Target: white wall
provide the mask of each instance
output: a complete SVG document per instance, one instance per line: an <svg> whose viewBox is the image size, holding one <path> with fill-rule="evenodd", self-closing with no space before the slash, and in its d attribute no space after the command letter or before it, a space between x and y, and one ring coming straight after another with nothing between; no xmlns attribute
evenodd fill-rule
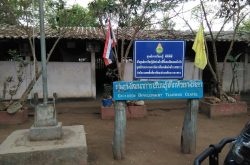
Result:
<svg viewBox="0 0 250 165"><path fill-rule="evenodd" d="M83 97L90 98L95 96L92 91L91 72L91 63L89 62L79 63L81 62L50 62L48 65L48 92L50 99L55 91L60 98L72 98ZM16 71L15 62L4 61L0 61L0 97L2 97L3 91L3 84L7 76L14 75L15 77ZM198 70L194 68L193 62L186 62L185 65L184 79L198 79ZM25 73L24 80L20 89L17 94L14 98L19 98L30 81L33 70L32 65L28 65L25 69ZM232 77L231 64L227 63L224 76L224 89L229 92ZM133 63L127 63L125 69L125 81L133 81ZM40 98L42 98L42 83L40 78L31 93L32 94L38 92ZM239 80L240 90L244 89L243 88L243 63L240 63L239 76ZM245 82L246 90L250 90L250 81ZM248 73L250 73L250 64L248 64ZM250 80L250 74L248 74L246 79ZM6 99L9 99L11 96L7 95Z"/></svg>
<svg viewBox="0 0 250 165"><path fill-rule="evenodd" d="M224 83L223 81L224 86L223 87L225 91L230 91L230 87L231 81L233 77L232 71L232 67L230 63L226 63L224 77L223 75ZM246 89L247 90L249 90L250 89L250 85L249 81L243 82L244 72L244 64L243 62L239 62L238 72L239 88L242 92L243 88L243 83L245 83ZM248 74L246 78L248 80L250 80L250 75ZM248 64L248 73L250 73L249 71L250 69L250 64ZM219 68L222 68L222 63L220 63L219 66Z"/></svg>
<svg viewBox="0 0 250 165"><path fill-rule="evenodd" d="M91 89L91 62L78 63L80 62L49 62L47 71L48 75L48 94L50 98L52 97L54 92L56 92L60 98L77 97L93 97ZM14 76L16 75L16 71L15 62L4 61L0 61L0 97L2 97L3 89L3 84L7 76L13 75ZM24 81L17 94L14 98L20 98L22 93L28 85L31 80L33 73L33 65L28 65L25 69ZM42 98L42 82L40 77L31 93L32 94L38 91L39 98ZM7 95L6 99L9 99L11 96Z"/></svg>

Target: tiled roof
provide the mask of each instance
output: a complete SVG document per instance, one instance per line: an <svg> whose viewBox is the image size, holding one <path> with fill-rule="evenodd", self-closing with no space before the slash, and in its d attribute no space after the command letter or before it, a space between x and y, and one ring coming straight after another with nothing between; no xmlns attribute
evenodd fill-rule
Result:
<svg viewBox="0 0 250 165"><path fill-rule="evenodd" d="M183 39L189 41L193 41L196 35L189 31L172 31L156 29L157 30L147 30L139 31L136 37L136 39ZM104 32L101 28L87 27L70 27L66 28L61 28L60 30L63 38L64 38L72 39L70 38L78 39L89 39L104 40L105 38ZM28 37L27 33L24 28L15 26L8 26L4 25L6 26L0 26L0 38L20 38L24 39ZM117 38L120 39L123 37L129 41L132 37L134 30L132 29L118 29L114 30L115 33ZM230 41L233 35L232 31L224 31L226 32L221 32L221 33L218 39L220 41ZM45 32L46 36L46 38L57 38L59 35L58 30L53 29L49 28L46 28ZM242 32L237 34L236 40L245 42L249 43L250 39L250 33L244 33ZM37 29L28 29L30 30L30 34L38 38L40 37ZM210 39L210 34L206 33L206 38Z"/></svg>

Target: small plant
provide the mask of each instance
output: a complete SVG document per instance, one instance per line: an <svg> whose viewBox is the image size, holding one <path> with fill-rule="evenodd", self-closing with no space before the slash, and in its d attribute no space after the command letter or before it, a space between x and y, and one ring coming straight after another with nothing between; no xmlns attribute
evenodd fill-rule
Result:
<svg viewBox="0 0 250 165"><path fill-rule="evenodd" d="M238 76L239 72L238 74L239 68L239 63L237 62L239 58L239 57L243 54L241 53L239 54L235 56L234 57L231 53L228 57L227 59L230 63L231 61L232 74L232 78L230 86L230 93L233 94L240 94L239 83L238 77L239 75Z"/></svg>
<svg viewBox="0 0 250 165"><path fill-rule="evenodd" d="M24 61L20 55L16 50L9 50L8 52L11 56L11 60L18 63L15 66L16 74L15 76L11 75L7 76L5 79L3 86L4 87L3 92L3 97L1 102L6 99L7 93L10 97L10 99L8 103L3 105L6 105L3 107L2 105L2 108L0 109L4 110L8 109L13 104L13 98L17 93L20 88L21 85L24 79L24 70L28 63Z"/></svg>
<svg viewBox="0 0 250 165"><path fill-rule="evenodd" d="M24 74L24 70L28 63L24 61L20 55L18 54L16 50L9 50L8 54L9 53L11 55L11 59L19 64L15 65L16 75L15 79L14 76L10 76L6 77L6 81L5 82L9 88L8 93L11 97L10 100L14 99L13 98L13 96L15 96L23 81Z"/></svg>
<svg viewBox="0 0 250 165"><path fill-rule="evenodd" d="M116 68L112 69L114 68L107 68L106 75L106 76L108 80L106 81L108 81L105 85L104 83L104 87L103 98L112 98L112 82L117 80L118 79L118 75L117 71L118 72Z"/></svg>

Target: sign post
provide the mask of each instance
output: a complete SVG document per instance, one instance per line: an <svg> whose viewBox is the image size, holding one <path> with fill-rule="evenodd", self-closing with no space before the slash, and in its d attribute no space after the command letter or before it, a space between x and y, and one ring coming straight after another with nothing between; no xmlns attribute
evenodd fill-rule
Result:
<svg viewBox="0 0 250 165"><path fill-rule="evenodd" d="M196 124L198 108L198 99L203 97L203 82L200 80L159 80L157 81L135 81L129 82L121 81L113 82L113 97L115 101L115 130L114 135L113 146L114 158L119 160L124 157L125 139L126 121L125 106L125 100L149 100L172 99L188 99L188 108L186 111L183 124L181 139L181 151L184 153L191 153L195 152L196 144Z"/></svg>
<svg viewBox="0 0 250 165"><path fill-rule="evenodd" d="M115 101L115 127L113 141L113 150L114 158L119 160L124 158L125 150L125 141L126 121L125 100L149 100L172 99L188 99L188 110L186 111L183 126L181 140L181 151L184 153L191 153L195 151L196 143L196 124L198 108L198 99L203 97L203 84L201 80L177 80L184 78L184 65L185 41L179 40L149 40L145 41L139 40L134 42L134 48L133 67L134 79L143 81L122 82L124 81L113 82L113 97ZM164 79L173 79L171 80L162 80ZM147 80L151 78L151 82Z"/></svg>
<svg viewBox="0 0 250 165"><path fill-rule="evenodd" d="M126 123L126 112L125 107L126 109L125 101L116 101L115 104L115 124L113 140L113 153L114 159L119 160L124 159L125 155L125 141Z"/></svg>
<svg viewBox="0 0 250 165"><path fill-rule="evenodd" d="M188 107L185 113L184 119L181 136L181 152L185 154L195 153L196 147L196 141L197 121L197 116L199 104L199 100L197 99L189 99L188 102Z"/></svg>

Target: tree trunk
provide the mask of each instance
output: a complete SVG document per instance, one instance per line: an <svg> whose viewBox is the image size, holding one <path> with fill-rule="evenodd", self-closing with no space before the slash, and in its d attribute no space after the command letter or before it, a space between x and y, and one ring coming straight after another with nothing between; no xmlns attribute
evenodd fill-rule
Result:
<svg viewBox="0 0 250 165"><path fill-rule="evenodd" d="M38 73L36 70L35 76L30 82L28 86L24 92L23 93L20 99L19 100L20 103L23 104L24 104L25 100L27 99L29 94L33 88L35 84L41 75L42 74L42 70L41 69ZM61 37L61 35L55 42L49 53L48 52L47 63L48 63L53 51L54 51L55 48L58 42L60 41ZM39 65L35 64L33 64L37 66Z"/></svg>
<svg viewBox="0 0 250 165"><path fill-rule="evenodd" d="M21 104L23 104L27 98L29 94L33 88L37 80L38 80L42 73L41 69L39 73L38 71L37 77L36 75L31 81L26 89L22 95L19 101L20 101Z"/></svg>
<svg viewBox="0 0 250 165"><path fill-rule="evenodd" d="M218 96L221 100L222 98L223 94L222 90L223 92L223 88L221 82L219 82L217 86Z"/></svg>

